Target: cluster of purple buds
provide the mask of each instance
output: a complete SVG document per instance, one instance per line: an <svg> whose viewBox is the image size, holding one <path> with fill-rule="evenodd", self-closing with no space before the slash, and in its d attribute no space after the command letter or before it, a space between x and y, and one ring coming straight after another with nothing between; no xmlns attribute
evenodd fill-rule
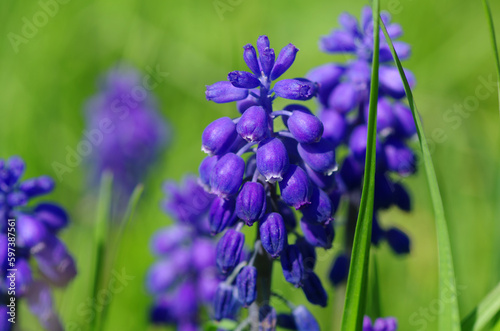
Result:
<svg viewBox="0 0 500 331"><path fill-rule="evenodd" d="M140 73L130 67L118 66L107 73L99 82L99 92L88 101L85 108L87 129L84 133L84 139L90 146L89 164L91 168L92 183L99 183L102 172L109 171L113 173L116 189L115 194L121 207L127 201L130 194L137 184L144 180L150 168L159 157L169 139L169 127L158 111L158 104L152 93L153 86L151 82L150 76L141 77Z"/></svg>
<svg viewBox="0 0 500 331"><path fill-rule="evenodd" d="M199 167L201 185L216 197L210 209L210 228L213 235L223 232L217 246L217 266L224 275L231 275L217 291L215 302L215 319L232 318L236 307L249 307L256 299L258 292L256 285L261 270L253 264L256 255L262 256L271 263L273 259L279 259L282 266L284 278L293 285L303 290L307 299L312 303L326 307L327 296L319 279L313 271L316 260L315 247L331 248L334 235L332 215L337 207L339 195L331 190L325 190L325 183L334 179L332 174L337 168L334 147L329 140L322 138L324 131L323 123L305 106L298 104L291 104L278 111L273 111L273 101L278 97L293 100L308 100L317 95L318 84L303 78L285 79L272 83L286 72L293 63L298 50L292 43L285 46L276 58L267 36L260 36L257 41L257 50L250 44L244 46L243 58L251 71L236 71L229 73L227 81L222 81L206 87L206 99L219 103L236 101L241 117L234 119L227 117L219 118L207 126L202 135L202 151L208 154ZM253 227L254 223L258 230L257 244L250 260L244 259L245 234L241 231L244 226ZM275 121L279 117L283 118L284 130L275 130ZM291 207L302 213L299 225ZM269 314L269 307L262 305L266 318L277 314ZM289 242L289 233L295 237L295 242ZM246 266L237 268L242 263Z"/></svg>
<svg viewBox="0 0 500 331"><path fill-rule="evenodd" d="M193 176L187 176L180 186L168 181L163 187L167 197L162 204L163 210L176 221L173 225L159 230L153 237L151 241L151 249L158 260L149 270L146 279L147 290L155 297L150 317L153 323L173 325L177 326L178 330L197 330L201 322L199 316L203 307L211 307L218 286L223 278L216 266L216 243L210 235L211 230L209 226L210 208L215 197L208 193L198 184L198 180Z"/></svg>
<svg viewBox="0 0 500 331"><path fill-rule="evenodd" d="M364 317L363 326L363 331L396 331L398 327L396 318L391 317L382 318L378 318L372 323L370 317L366 316Z"/></svg>
<svg viewBox="0 0 500 331"><path fill-rule="evenodd" d="M25 299L30 311L36 316L43 327L49 330L63 330L62 325L54 309L51 291L51 286L64 287L76 276L76 268L74 260L57 236L61 230L67 226L69 221L66 211L60 206L51 202L38 202L30 205L30 200L50 193L54 188L55 184L52 178L48 176L43 176L22 180L25 169L25 162L20 157L12 157L7 160L0 159L0 212L1 228L0 235L1 291L0 296L2 303L2 321L0 325L0 330L10 330L12 323L5 324L8 318L15 317L15 308L21 298ZM14 305L14 315L9 315Z"/></svg>
<svg viewBox="0 0 500 331"><path fill-rule="evenodd" d="M329 63L313 69L307 74L307 78L319 84L318 98L320 106L319 116L323 123L324 129L322 138L337 147L345 146L348 150L347 156L340 162L340 168L335 181L330 184L348 201L350 208L353 212L348 215L348 222L355 222L361 193L366 150L368 110L373 49L373 25L371 8L365 7L362 11L360 23L354 16L347 13L340 14L339 20L341 27L320 39L320 50L333 54L344 53L354 56L345 64ZM411 111L404 103L402 99L405 95L403 84L397 68L391 64L393 60L388 44L382 40L380 44L379 95L377 110L376 175L372 242L376 245L384 239L397 254L407 254L410 249L410 241L407 235L397 228L383 229L378 222L378 212L394 205L404 211L411 211L410 196L406 189L396 178L412 175L416 170L416 156L407 142L415 136L416 130ZM334 262L330 280L335 284L341 283L347 276L349 257L345 252ZM381 12L382 20L387 27L390 37L396 39L402 35L402 29L400 25L390 22L390 14ZM410 54L410 45L400 41L394 41L395 48L400 59L407 59ZM405 71L411 87L415 85L415 79L411 71ZM346 247L346 252L350 252L350 247ZM346 237L352 237L352 233Z"/></svg>

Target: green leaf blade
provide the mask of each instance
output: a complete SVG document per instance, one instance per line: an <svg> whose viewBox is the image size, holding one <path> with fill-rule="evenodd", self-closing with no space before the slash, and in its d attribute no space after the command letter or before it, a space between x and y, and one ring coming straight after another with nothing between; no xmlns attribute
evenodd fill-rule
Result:
<svg viewBox="0 0 500 331"><path fill-rule="evenodd" d="M361 330L366 306L366 294L372 226L374 197L375 179L376 150L378 85L379 65L379 53L380 31L378 16L380 11L380 4L379 0L373 0L373 6L374 40L374 48L372 65L369 110L367 146L365 166L365 172L361 200L354 238L350 265L346 291L346 296L343 313L341 330L346 331L357 330Z"/></svg>
<svg viewBox="0 0 500 331"><path fill-rule="evenodd" d="M455 277L452 257L451 248L444 210L436 175L427 141L424 134L422 125L413 96L402 66L383 21L381 25L395 62L403 82L405 91L413 117L415 122L426 173L428 185L435 215L438 246L439 276L439 299L442 303L443 310L439 317L438 325L440 330L447 330L451 331L460 330L460 321Z"/></svg>
<svg viewBox="0 0 500 331"><path fill-rule="evenodd" d="M499 101L499 112L500 110L500 58L496 40L496 36L493 18L490 5L488 0L483 0L483 3L490 33L490 38L493 52L495 59L498 80L497 84Z"/></svg>
<svg viewBox="0 0 500 331"><path fill-rule="evenodd" d="M500 282L478 305L462 322L462 331L475 331L484 330L486 326L493 322L495 317L500 311Z"/></svg>

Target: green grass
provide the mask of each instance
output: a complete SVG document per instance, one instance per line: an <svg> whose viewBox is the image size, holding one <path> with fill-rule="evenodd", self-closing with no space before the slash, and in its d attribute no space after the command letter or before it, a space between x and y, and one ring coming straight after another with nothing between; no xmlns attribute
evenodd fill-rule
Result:
<svg viewBox="0 0 500 331"><path fill-rule="evenodd" d="M185 172L195 172L204 155L200 151L200 136L205 126L217 117L236 115L232 105L215 105L204 100L204 85L224 79L229 71L246 68L241 56L243 44L254 42L260 34L268 33L273 47L280 48L291 41L300 49L295 64L282 78L302 77L310 68L339 58L320 53L317 47L318 38L338 25L336 18L341 11L348 11L358 16L363 3L344 1L243 1L220 20L211 1L190 0L173 2L98 0L70 1L26 44L20 45L19 53L14 53L7 37L8 32L19 33L23 25L22 17L31 17L40 9L37 2L6 0L0 2L0 40L0 157L19 154L28 162L27 176L46 174L53 175L52 162L65 160L67 146L75 148L84 129L83 104L96 90L95 83L98 76L118 61L124 60L145 71L145 67L158 65L170 75L152 92L158 97L161 111L174 127L174 140L144 184L144 191L135 216L125 231L116 263L116 270L124 269L136 278L110 302L106 330L147 330L147 309L151 301L144 288L144 275L153 258L149 251L148 242L152 232L172 221L160 211L161 183L166 178L180 179ZM500 250L497 245L500 228L498 224L499 151L498 106L496 87L472 110L454 114L460 122L457 127L443 115L456 104L461 105L481 84L479 77L497 79L482 2L465 0L429 2L400 0L401 11L393 12L393 18L404 27L405 34L402 39L412 45L413 56L403 64L415 73L418 83L414 92L422 116L425 134L428 138L447 218L454 260L460 311L465 314L471 311L500 280ZM421 314L421 309L430 309L438 297L437 240L434 234L434 218L423 166L418 175L404 180L412 192L414 212L407 214L393 209L383 213L379 217L384 225L396 225L410 233L413 252L406 258L396 257L384 243L377 251L381 303L383 314L397 317L402 330L413 330L424 326L428 330L437 330L437 315L430 310L428 319ZM65 322L85 326L85 318L77 309L89 297L92 265L90 258L96 205L95 192L88 189L84 163L63 177L50 198L64 205L72 216L72 225L61 235L77 259L79 275L63 295L62 290L56 290L56 304ZM345 291L326 286L330 299L327 309L307 305L318 318L324 330L339 330ZM294 302L305 301L302 291L293 291L277 271L272 282ZM339 248L337 243L332 252L319 252L318 275L325 280L333 258ZM23 310L22 329L39 330L38 324ZM435 143L434 131L442 129L447 137L443 142ZM498 3L491 2L494 22L500 20ZM398 1L382 1L381 9L386 9Z"/></svg>

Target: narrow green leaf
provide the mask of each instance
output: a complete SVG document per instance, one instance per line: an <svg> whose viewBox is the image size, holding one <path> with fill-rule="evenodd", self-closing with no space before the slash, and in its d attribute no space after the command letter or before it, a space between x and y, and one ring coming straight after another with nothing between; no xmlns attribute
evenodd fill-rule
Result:
<svg viewBox="0 0 500 331"><path fill-rule="evenodd" d="M376 128L377 112L378 90L379 57L380 28L378 19L380 8L379 0L373 0L373 7L374 42L369 107L367 147L363 187L353 245L348 279L347 283L346 294L341 330L346 331L361 330L365 311L366 301L366 293L372 226L375 181L376 141Z"/></svg>
<svg viewBox="0 0 500 331"><path fill-rule="evenodd" d="M500 311L500 284L498 284L478 305L462 322L462 331L469 331L473 330L476 331L483 330L486 326L490 324Z"/></svg>
<svg viewBox="0 0 500 331"><path fill-rule="evenodd" d="M140 184L136 186L129 199L124 216L120 223L120 226L113 245L107 245L112 247L107 253L111 256L109 259L109 267L102 270L105 275L109 275L114 266L115 265L119 249L121 246L123 235L125 231L133 217L136 208L143 191L144 185ZM101 314L97 316L98 319L96 323L97 330L101 330L102 326L106 326L106 320L107 314L109 310L110 305L108 304L103 307ZM101 281L105 283L110 280L105 278L104 280L105 276L101 276Z"/></svg>
<svg viewBox="0 0 500 331"><path fill-rule="evenodd" d="M110 217L112 192L113 177L111 173L105 172L102 176L100 186L94 235L94 276L91 297L96 299L101 281L105 258L105 241L108 235L108 230ZM93 328L91 329L97 330L99 317L100 319L99 312L97 312L95 317L92 321Z"/></svg>
<svg viewBox="0 0 500 331"><path fill-rule="evenodd" d="M498 91L499 103L499 110L500 108L500 58L496 40L496 36L494 24L491 9L488 0L483 0L483 3L487 19L490 32L490 37L496 65L498 81L497 84L499 92Z"/></svg>
<svg viewBox="0 0 500 331"><path fill-rule="evenodd" d="M455 278L450 241L445 216L444 209L434 168L427 141L423 131L421 120L409 85L402 66L383 22L381 26L402 79L407 98L414 117L415 122L426 173L428 185L435 215L438 246L439 274L439 299L442 304L443 311L439 315L439 330L453 331L460 330L460 321Z"/></svg>

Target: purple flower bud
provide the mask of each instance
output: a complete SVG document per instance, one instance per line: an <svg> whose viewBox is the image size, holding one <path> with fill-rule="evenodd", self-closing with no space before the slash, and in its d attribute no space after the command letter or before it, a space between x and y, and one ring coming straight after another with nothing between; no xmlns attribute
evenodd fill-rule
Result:
<svg viewBox="0 0 500 331"><path fill-rule="evenodd" d="M358 92L353 84L347 82L343 82L333 89L332 93L330 95L328 102L330 108L341 113L346 113L350 111L355 108L358 102Z"/></svg>
<svg viewBox="0 0 500 331"><path fill-rule="evenodd" d="M282 181L279 184L282 199L288 205L293 207L298 210L303 206L310 204L309 196L310 192L309 186L310 186L308 177L304 170L298 166L294 165L290 165L288 170L285 174Z"/></svg>
<svg viewBox="0 0 500 331"><path fill-rule="evenodd" d="M244 71L233 71L228 74L228 79L234 87L241 88L250 89L258 87L260 85L260 81L258 79L254 74Z"/></svg>
<svg viewBox="0 0 500 331"><path fill-rule="evenodd" d="M41 203L37 205L34 211L36 218L43 223L48 230L54 233L56 233L60 230L66 227L68 223L68 216L65 210L59 206L55 204L51 203Z"/></svg>
<svg viewBox="0 0 500 331"><path fill-rule="evenodd" d="M307 165L313 170L322 173L329 175L335 171L336 171L338 167L336 163L335 156L335 151L333 146L327 141L322 139L319 142L310 144L299 144L298 149L299 154Z"/></svg>
<svg viewBox="0 0 500 331"><path fill-rule="evenodd" d="M311 195L310 204L302 208L301 211L303 215L303 220L310 223L317 224L321 223L322 224L328 223L333 220L332 215L333 210L331 201L327 194L322 190L315 187Z"/></svg>
<svg viewBox="0 0 500 331"><path fill-rule="evenodd" d="M23 192L19 191L15 191L8 194L6 200L8 205L12 207L17 207L26 205L29 199L27 195Z"/></svg>
<svg viewBox="0 0 500 331"><path fill-rule="evenodd" d="M411 199L409 194L403 185L394 182L393 189L394 202L401 210L409 212L411 209Z"/></svg>
<svg viewBox="0 0 500 331"><path fill-rule="evenodd" d="M366 147L368 134L368 130L366 125L358 125L353 131L350 138L349 143L349 147L355 159L363 165L366 157ZM376 151L377 163L379 166L383 159L383 148L378 139L377 138L376 145Z"/></svg>
<svg viewBox="0 0 500 331"><path fill-rule="evenodd" d="M260 173L265 177L266 181L273 183L277 181L281 181L285 172L287 171L289 164L287 149L281 140L277 138L268 138L260 143L257 150L257 167Z"/></svg>
<svg viewBox="0 0 500 331"><path fill-rule="evenodd" d="M231 146L236 138L237 133L236 130L236 126L233 122L229 117L223 117L216 120L207 126L204 131L202 135L202 151L210 155L219 155L225 153Z"/></svg>
<svg viewBox="0 0 500 331"><path fill-rule="evenodd" d="M23 160L19 157L17 156L13 156L8 159L6 164L7 172L7 176L4 180L6 184L10 186L11 185L17 182L22 176L24 172L25 168L25 164Z"/></svg>
<svg viewBox="0 0 500 331"><path fill-rule="evenodd" d="M242 114L249 108L252 106L259 106L259 101L258 96L260 95L260 91L257 87L257 89L253 89L249 91L249 92L248 96L244 99L237 101L237 107L238 111ZM254 93L257 97L253 96ZM251 95L250 92L252 92L252 93Z"/></svg>
<svg viewBox="0 0 500 331"><path fill-rule="evenodd" d="M196 319L198 311L198 304L197 291L194 283L188 280L183 282L177 286L174 295L175 304L172 305L171 314L178 320L192 320Z"/></svg>
<svg viewBox="0 0 500 331"><path fill-rule="evenodd" d="M284 276L286 281L292 284L296 287L302 287L302 280L305 273L305 267L303 261L303 257L299 248L296 244L294 245L287 245L281 255L280 260Z"/></svg>
<svg viewBox="0 0 500 331"><path fill-rule="evenodd" d="M288 127L290 131L294 137L299 143L303 143L308 144L317 142L321 139L323 132L323 124L320 119L315 116L309 111L295 110L287 121Z"/></svg>
<svg viewBox="0 0 500 331"><path fill-rule="evenodd" d="M313 69L307 73L306 78L311 81L319 84L318 93L318 97L321 104L326 105L328 104L328 98L332 90L339 82L344 72L344 68L336 64L330 63L317 67Z"/></svg>
<svg viewBox="0 0 500 331"><path fill-rule="evenodd" d="M15 287L16 295L20 296L24 296L26 293L33 280L31 269L27 260L20 258L16 261L15 266Z"/></svg>
<svg viewBox="0 0 500 331"><path fill-rule="evenodd" d="M52 191L55 185L54 181L51 177L47 176L39 176L41 177L33 178L29 179L21 183L19 188L29 197L33 197L46 194Z"/></svg>
<svg viewBox="0 0 500 331"><path fill-rule="evenodd" d="M225 199L218 197L213 200L209 213L209 217L210 229L212 235L215 235L221 232L227 227L231 225L236 219L235 208L235 203L234 199Z"/></svg>
<svg viewBox="0 0 500 331"><path fill-rule="evenodd" d="M279 313L277 316L277 326L282 328L284 329L293 330L297 330L297 327L293 317L291 314Z"/></svg>
<svg viewBox="0 0 500 331"><path fill-rule="evenodd" d="M300 50L290 43L281 50L275 63L271 73L271 80L275 80L281 76L285 72L288 70L295 60L296 53Z"/></svg>
<svg viewBox="0 0 500 331"><path fill-rule="evenodd" d="M246 182L243 187L236 200L236 215L248 225L248 226L252 226L254 222L262 218L266 211L266 195L264 187L260 183L252 182Z"/></svg>
<svg viewBox="0 0 500 331"><path fill-rule="evenodd" d="M259 331L276 331L277 319L277 315L276 310L272 307L266 304L265 304L259 308Z"/></svg>
<svg viewBox="0 0 500 331"><path fill-rule="evenodd" d="M315 247L308 243L303 237L298 237L295 243L299 249L301 253L302 256L305 269L308 272L313 270L316 264L316 254Z"/></svg>
<svg viewBox="0 0 500 331"><path fill-rule="evenodd" d="M336 182L335 177L333 174L327 175L329 174L320 173L313 170L306 164L305 164L304 168L312 183L316 185L320 189L328 191L330 189L335 186Z"/></svg>
<svg viewBox="0 0 500 331"><path fill-rule="evenodd" d="M278 204L278 213L282 216L285 223L285 226L288 232L292 231L296 228L297 222L295 215L295 213L281 200L279 200L277 204Z"/></svg>
<svg viewBox="0 0 500 331"><path fill-rule="evenodd" d="M369 85L371 77L371 65L366 60L360 59L362 60L356 60L350 63L346 71L346 76L347 80L358 92L358 98L367 98L364 100L369 100Z"/></svg>
<svg viewBox="0 0 500 331"><path fill-rule="evenodd" d="M266 111L260 106L252 106L245 111L241 117L237 124L236 129L239 135L244 139L249 142L258 142L264 139L269 136L268 115Z"/></svg>
<svg viewBox="0 0 500 331"><path fill-rule="evenodd" d="M395 129L395 134L404 138L409 138L413 137L416 133L416 128L414 120L413 115L410 109L400 102L396 102L393 106L393 111L396 118Z"/></svg>
<svg viewBox="0 0 500 331"><path fill-rule="evenodd" d="M31 248L42 242L46 239L47 235L47 231L43 223L36 219L31 216L24 214L20 214L16 222L16 229L17 235L16 240L18 246L27 248Z"/></svg>
<svg viewBox="0 0 500 331"><path fill-rule="evenodd" d="M213 302L216 290L220 282L217 272L208 272L204 271L199 274L198 283L198 289L201 300L205 303ZM216 263L212 263L213 266Z"/></svg>
<svg viewBox="0 0 500 331"><path fill-rule="evenodd" d="M240 232L233 229L228 229L220 239L217 245L217 253L216 262L219 269L223 274L227 274L229 272L238 264L240 255L242 251L245 239L245 235Z"/></svg>
<svg viewBox="0 0 500 331"><path fill-rule="evenodd" d="M327 294L325 290L322 285L321 281L318 277L314 272L310 272L305 275L303 282L303 286L302 288L307 299L311 303L322 307L326 307L328 298Z"/></svg>
<svg viewBox="0 0 500 331"><path fill-rule="evenodd" d="M335 233L332 222L325 225L317 224L312 224L302 221L300 223L302 231L306 240L312 245L316 247L322 247L326 249L331 248Z"/></svg>
<svg viewBox="0 0 500 331"><path fill-rule="evenodd" d="M285 79L277 82L274 86L274 90L277 96L287 99L296 100L308 100L315 96L317 91L317 84L305 79Z"/></svg>
<svg viewBox="0 0 500 331"><path fill-rule="evenodd" d="M259 59L261 71L263 72L264 76L269 77L270 74L275 62L275 54L274 49L270 48L265 48L265 49L261 51L259 49Z"/></svg>
<svg viewBox="0 0 500 331"><path fill-rule="evenodd" d="M328 53L350 53L356 51L356 46L354 37L352 33L350 32L339 30L334 30L331 34L327 36L323 36L320 40L319 46L321 51Z"/></svg>
<svg viewBox="0 0 500 331"><path fill-rule="evenodd" d="M388 317L384 318L380 318L376 319L374 324L373 327L373 331L396 331L398 327L397 320L393 317Z"/></svg>
<svg viewBox="0 0 500 331"><path fill-rule="evenodd" d="M300 305L294 308L292 312L295 322L298 331L321 331L318 323L314 317L305 306Z"/></svg>
<svg viewBox="0 0 500 331"><path fill-rule="evenodd" d="M393 250L397 254L408 254L410 251L410 240L408 236L402 231L396 228L391 228L385 232L385 237L388 243Z"/></svg>
<svg viewBox="0 0 500 331"><path fill-rule="evenodd" d="M185 226L174 226L166 228L160 230L154 234L151 240L150 246L153 253L159 256L166 256L172 252L176 248L190 241L192 234L192 230Z"/></svg>
<svg viewBox="0 0 500 331"><path fill-rule="evenodd" d="M221 157L214 167L210 179L210 185L213 193L223 198L226 198L237 193L242 182L242 179L245 168L245 163L243 159L237 155L232 153L228 153Z"/></svg>
<svg viewBox="0 0 500 331"><path fill-rule="evenodd" d="M26 298L27 304L31 312L38 317L38 319L44 330L65 330L54 310L50 286L41 281L34 281L30 286Z"/></svg>
<svg viewBox="0 0 500 331"><path fill-rule="evenodd" d="M350 261L348 257L344 254L339 254L334 261L334 262L330 271L329 276L330 282L334 285L332 286L337 286L346 281L348 276Z"/></svg>
<svg viewBox="0 0 500 331"><path fill-rule="evenodd" d="M227 81L221 81L211 85L207 85L205 94L208 101L213 101L217 103L226 103L241 100L246 98L249 93L247 89L238 88L233 86L231 82Z"/></svg>
<svg viewBox="0 0 500 331"><path fill-rule="evenodd" d="M322 138L332 143L335 148L342 143L346 135L347 131L347 123L344 117L339 113L335 111L331 110L324 110L320 112L319 117L323 124L324 128Z"/></svg>
<svg viewBox="0 0 500 331"><path fill-rule="evenodd" d="M248 307L255 301L257 293L256 291L257 273L257 269L252 266L244 266L236 278L238 297L240 302L244 307Z"/></svg>
<svg viewBox="0 0 500 331"><path fill-rule="evenodd" d="M372 324L371 320L369 316L364 316L363 323L363 327L362 331L373 331Z"/></svg>
<svg viewBox="0 0 500 331"><path fill-rule="evenodd" d="M405 96L404 86L400 75L397 67L391 66L381 66L379 70L380 84L380 88L383 93L387 94L396 99L401 98ZM412 89L415 84L415 78L412 72L406 69L405 70L405 74L407 78L409 84Z"/></svg>
<svg viewBox="0 0 500 331"><path fill-rule="evenodd" d="M281 215L277 213L273 212L265 216L261 222L259 229L262 243L262 245L267 252L274 258L276 258L280 256L287 242L287 234L284 221Z"/></svg>
<svg viewBox="0 0 500 331"><path fill-rule="evenodd" d="M208 192L210 191L210 177L213 169L215 165L218 161L220 157L218 156L208 156L204 158L199 167L199 180L198 180L201 186Z"/></svg>
<svg viewBox="0 0 500 331"><path fill-rule="evenodd" d="M384 173L377 173L375 177L375 186L374 209L386 209L390 207L394 201L394 198L392 182L390 180Z"/></svg>
<svg viewBox="0 0 500 331"><path fill-rule="evenodd" d="M257 40L257 48L259 53L263 52L265 49L270 47L270 43L268 37L265 35L261 35L263 36L259 36Z"/></svg>
<svg viewBox="0 0 500 331"><path fill-rule="evenodd" d="M243 57L245 62L249 68L255 75L260 76L260 70L256 52L256 51L252 44L248 44L243 47L244 49Z"/></svg>
<svg viewBox="0 0 500 331"><path fill-rule="evenodd" d="M48 238L44 242L42 247L37 247L34 256L38 264L38 266L42 274L51 281L54 285L62 287L66 286L77 274L76 265L74 260L67 250L66 246L56 237L53 235L48 235Z"/></svg>
<svg viewBox="0 0 500 331"><path fill-rule="evenodd" d="M188 271L191 261L190 257L191 253L189 250L181 248L174 251L167 257L155 263L149 270L146 277L146 283L148 291L152 294L169 291L180 276Z"/></svg>
<svg viewBox="0 0 500 331"><path fill-rule="evenodd" d="M392 132L394 127L396 123L396 118L393 112L391 103L385 98L379 98L377 104L377 132L380 133ZM369 105L367 104L364 110L364 115L367 123L368 122L369 110Z"/></svg>
<svg viewBox="0 0 500 331"><path fill-rule="evenodd" d="M372 221L372 230L371 241L373 245L378 246L378 245L385 234L385 231L380 227L376 214L374 214Z"/></svg>
<svg viewBox="0 0 500 331"><path fill-rule="evenodd" d="M345 190L351 191L358 188L361 184L362 178L364 171L363 167L355 160L353 156L349 156L345 158L341 168L339 172L340 177L340 181L343 186Z"/></svg>
<svg viewBox="0 0 500 331"><path fill-rule="evenodd" d="M416 158L412 150L408 147L400 140L394 137L389 137L384 144L384 148L388 170L399 173L402 176L407 176L415 173L416 169Z"/></svg>
<svg viewBox="0 0 500 331"><path fill-rule="evenodd" d="M239 304L235 292L236 292L233 286L224 283L220 283L215 293L213 304L214 312L214 319L217 321L227 318L234 318L235 312L239 307Z"/></svg>
<svg viewBox="0 0 500 331"><path fill-rule="evenodd" d="M356 17L346 12L339 14L339 22L347 32L351 32L354 36L360 33L359 31L358 24Z"/></svg>

